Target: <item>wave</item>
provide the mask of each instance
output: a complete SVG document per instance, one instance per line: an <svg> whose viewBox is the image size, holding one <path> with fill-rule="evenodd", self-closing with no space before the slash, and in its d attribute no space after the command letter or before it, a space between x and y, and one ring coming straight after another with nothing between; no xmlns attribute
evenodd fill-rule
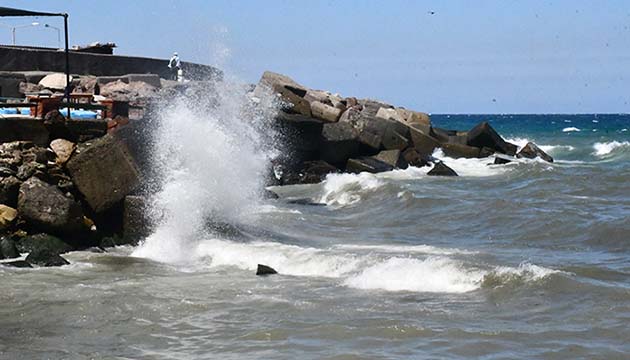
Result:
<svg viewBox="0 0 630 360"><path fill-rule="evenodd" d="M561 152L570 151L574 151L576 147L569 145L551 145L537 144L538 147L544 151L549 154L556 154ZM510 138L505 140L516 145L519 152L528 142L532 142L537 143L533 141L526 138Z"/></svg>
<svg viewBox="0 0 630 360"><path fill-rule="evenodd" d="M582 130L576 127L567 127L563 129L562 132L579 132Z"/></svg>
<svg viewBox="0 0 630 360"><path fill-rule="evenodd" d="M489 268L485 270L449 256L470 254L474 253L456 249L442 248L425 245L408 246L400 245L345 244L323 249L286 244L270 241L261 241L246 243L210 238L199 242L192 252L193 256L193 263L204 268L231 267L253 272L259 263L273 267L281 275L337 279L340 286L364 290L427 292L440 293L463 293L484 288L502 286L518 280L519 284L540 280L559 271L529 264L521 265L515 268L502 266Z"/></svg>
<svg viewBox="0 0 630 360"><path fill-rule="evenodd" d="M609 142L598 142L593 145L594 150L593 155L601 157L606 156L614 152L614 151L623 149L624 150L630 148L630 142L626 141L621 142L617 141L613 141Z"/></svg>

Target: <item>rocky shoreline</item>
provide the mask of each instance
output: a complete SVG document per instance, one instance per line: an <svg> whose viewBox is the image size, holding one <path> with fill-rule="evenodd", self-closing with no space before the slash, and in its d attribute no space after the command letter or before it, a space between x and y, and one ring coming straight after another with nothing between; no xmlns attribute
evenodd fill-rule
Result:
<svg viewBox="0 0 630 360"><path fill-rule="evenodd" d="M150 123L151 111L146 111L144 120L118 116L114 119L67 120L58 110L52 110L42 118L0 118L0 236L0 265L21 267L64 265L68 263L61 255L74 250L106 251L107 247L136 243L150 233L151 219L147 214L146 185L151 172L149 157L150 132L146 128ZM531 142L517 153L517 146L506 141L485 121L467 131L441 129L432 125L428 114L393 106L379 101L346 97L304 87L286 76L266 71L249 95L254 104L271 95L281 105L273 123L279 133L283 151L273 162L267 185L280 185L318 183L331 173L375 173L410 167L432 167L428 175L457 176L456 172L431 155L439 148L449 157L484 158L495 155L494 164L503 164L517 157L553 159ZM109 86L132 101L137 100L132 90L139 86L133 82L126 84L119 79L111 82ZM151 90L142 101L143 106L150 107L151 97L160 92ZM169 91L182 92L185 87L174 84ZM25 253L30 254L23 260L6 260L20 258Z"/></svg>

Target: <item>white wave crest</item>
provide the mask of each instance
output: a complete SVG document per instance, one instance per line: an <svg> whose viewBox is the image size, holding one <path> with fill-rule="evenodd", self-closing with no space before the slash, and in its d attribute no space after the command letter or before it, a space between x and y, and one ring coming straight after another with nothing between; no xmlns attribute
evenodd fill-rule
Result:
<svg viewBox="0 0 630 360"><path fill-rule="evenodd" d="M574 151L576 147L569 145L551 145L537 144L538 147L544 151L550 154L557 153L561 151ZM529 142L537 143L533 141L526 138L511 138L505 140L516 145L519 152L524 146Z"/></svg>
<svg viewBox="0 0 630 360"><path fill-rule="evenodd" d="M428 245L385 245L383 244L379 245L357 244L340 244L342 245L337 245L333 248L339 249L354 250L360 250L377 251L391 253L417 253L421 254L442 255L465 254L474 254L475 252L457 249L445 248L441 248Z"/></svg>
<svg viewBox="0 0 630 360"><path fill-rule="evenodd" d="M562 130L564 132L579 132L582 130L576 127L567 127Z"/></svg>
<svg viewBox="0 0 630 360"><path fill-rule="evenodd" d="M460 293L472 291L478 289L483 278L482 272L463 269L461 264L451 259L430 257L425 259L401 258L396 257L388 259L365 269L357 275L347 278L343 285L360 289L379 289L389 291L441 292L450 293Z"/></svg>
<svg viewBox="0 0 630 360"><path fill-rule="evenodd" d="M617 141L612 141L610 142L598 142L593 145L593 149L595 150L593 154L597 156L605 156L610 154L617 149L630 147L630 142L626 141L621 142Z"/></svg>

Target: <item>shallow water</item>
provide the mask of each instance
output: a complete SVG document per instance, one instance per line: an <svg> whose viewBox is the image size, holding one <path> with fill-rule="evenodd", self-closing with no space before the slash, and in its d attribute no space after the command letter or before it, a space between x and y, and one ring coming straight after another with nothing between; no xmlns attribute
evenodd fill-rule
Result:
<svg viewBox="0 0 630 360"><path fill-rule="evenodd" d="M204 358L318 358L341 359L377 358L580 358L625 359L630 355L630 139L630 117L613 115L496 116L434 115L431 120L439 127L466 129L487 118L501 134L522 146L532 139L557 160L552 164L536 160L523 160L503 166L488 166L492 159L454 160L435 153L462 176L455 178L426 177L427 169L407 169L382 174L331 175L322 184L276 188L282 199L246 204L239 191L220 189L222 206L209 208L210 213L233 208L227 219L237 224L242 234L230 236L181 229L195 228L196 210L218 194L207 191L184 218L177 214L187 197L166 187L159 202L172 209L172 218L140 248L118 248L107 254L77 252L66 255L73 265L54 269L0 269L0 358L138 358L161 359ZM190 191L229 186L238 176L230 174L226 183L202 180L225 169L220 168L200 173L179 173L171 181L194 180ZM264 278L253 276L258 262L274 267L281 274ZM286 199L309 198L326 206L288 204ZM230 151L236 145L226 140L225 147ZM581 131L564 131L571 126Z"/></svg>

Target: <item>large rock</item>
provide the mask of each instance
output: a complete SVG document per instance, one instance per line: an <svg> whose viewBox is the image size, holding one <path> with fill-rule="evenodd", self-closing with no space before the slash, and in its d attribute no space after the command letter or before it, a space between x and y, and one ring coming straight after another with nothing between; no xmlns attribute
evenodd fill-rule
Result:
<svg viewBox="0 0 630 360"><path fill-rule="evenodd" d="M56 156L56 163L60 165L64 164L68 161L75 149L75 144L72 142L65 139L55 139L50 143L50 147Z"/></svg>
<svg viewBox="0 0 630 360"><path fill-rule="evenodd" d="M25 260L29 263L35 265L46 267L50 267L61 266L70 264L69 262L58 254L46 248L38 248L30 253Z"/></svg>
<svg viewBox="0 0 630 360"><path fill-rule="evenodd" d="M467 145L481 148L486 147L494 150L498 152L512 156L516 154L517 146L507 142L490 126L488 122L482 122L469 131L467 137L468 135Z"/></svg>
<svg viewBox="0 0 630 360"><path fill-rule="evenodd" d="M258 264L257 267L256 275L261 276L265 276L270 275L277 274L277 271L274 269L268 266L262 264Z"/></svg>
<svg viewBox="0 0 630 360"><path fill-rule="evenodd" d="M452 143L443 143L440 145L445 155L452 158L480 158L480 149L476 147L469 146Z"/></svg>
<svg viewBox="0 0 630 360"><path fill-rule="evenodd" d="M359 136L357 129L347 122L338 122L334 123L324 124L322 131L322 141L320 149L320 153L321 159L331 164L339 167L343 167L349 158L353 157L359 154L359 146L360 144L358 140Z"/></svg>
<svg viewBox="0 0 630 360"><path fill-rule="evenodd" d="M307 184L318 183L324 180L328 174L340 172L338 168L324 161L318 160L316 161L308 161L301 164L301 166L296 169L288 171L282 174L281 179L281 185L302 184Z"/></svg>
<svg viewBox="0 0 630 360"><path fill-rule="evenodd" d="M327 122L337 122L341 115L341 109L328 105L318 101L311 102L312 117L323 120Z"/></svg>
<svg viewBox="0 0 630 360"><path fill-rule="evenodd" d="M38 249L43 248L49 249L51 251L58 254L62 254L73 250L75 248L66 242L57 237L43 233L38 234L26 236L22 238L18 241L16 245L20 252L32 252Z"/></svg>
<svg viewBox="0 0 630 360"><path fill-rule="evenodd" d="M17 210L9 206L2 204L0 204L0 231L10 228L14 222L17 217Z"/></svg>
<svg viewBox="0 0 630 360"><path fill-rule="evenodd" d="M12 175L8 177L2 178L0 180L0 204L4 204L13 207L17 207L17 203L20 185L21 185L21 181Z"/></svg>
<svg viewBox="0 0 630 360"><path fill-rule="evenodd" d="M407 168L408 164L403 154L400 150L385 150L372 157L375 159L383 162L389 165L394 168Z"/></svg>
<svg viewBox="0 0 630 360"><path fill-rule="evenodd" d="M56 186L50 185L35 177L31 177L20 186L20 190L18 198L18 211L21 218L34 228L57 233L67 234L76 232L82 229L83 225L83 213L80 204L73 199L64 195Z"/></svg>
<svg viewBox="0 0 630 360"><path fill-rule="evenodd" d="M279 94L282 100L286 103L284 109L289 112L302 114L308 116L312 115L310 103L303 97L307 94L307 89L297 83L287 76L267 71L262 76L254 91L254 95L258 97L264 97L265 92L270 91L275 94Z"/></svg>
<svg viewBox="0 0 630 360"><path fill-rule="evenodd" d="M526 158L533 159L539 157L544 160L548 162L553 162L553 158L541 149L535 144L529 141L521 150L517 155L517 157L522 158Z"/></svg>
<svg viewBox="0 0 630 360"><path fill-rule="evenodd" d="M440 161L441 162L436 162L434 166L427 174L427 175L432 176L458 176L458 174L452 169L442 162Z"/></svg>
<svg viewBox="0 0 630 360"><path fill-rule="evenodd" d="M137 244L142 239L150 235L152 230L151 221L148 212L149 209L147 201L144 197L138 196L126 196L124 201L123 220L123 237L126 242L132 244Z"/></svg>
<svg viewBox="0 0 630 360"><path fill-rule="evenodd" d="M66 165L68 171L75 185L93 210L98 213L108 209L128 195L140 185L141 176L136 164L127 147L123 142L118 140L112 135L107 135L102 138L96 140L89 145L82 149L77 149Z"/></svg>
<svg viewBox="0 0 630 360"><path fill-rule="evenodd" d="M437 140L428 134L419 129L415 127L410 127L410 133L413 146L421 158L427 158L432 155L435 149L440 145Z"/></svg>
<svg viewBox="0 0 630 360"><path fill-rule="evenodd" d="M408 166L421 167L428 165L429 161L429 157L423 156L414 148L409 148L402 152L402 156L404 160L408 165Z"/></svg>
<svg viewBox="0 0 630 360"><path fill-rule="evenodd" d="M0 259L7 259L18 258L20 255L15 243L10 237L0 237Z"/></svg>
<svg viewBox="0 0 630 360"><path fill-rule="evenodd" d="M349 159L346 166L346 171L352 173L359 173L363 172L376 173L384 172L393 170L394 167L382 161L376 159L372 157L363 157L355 159Z"/></svg>

